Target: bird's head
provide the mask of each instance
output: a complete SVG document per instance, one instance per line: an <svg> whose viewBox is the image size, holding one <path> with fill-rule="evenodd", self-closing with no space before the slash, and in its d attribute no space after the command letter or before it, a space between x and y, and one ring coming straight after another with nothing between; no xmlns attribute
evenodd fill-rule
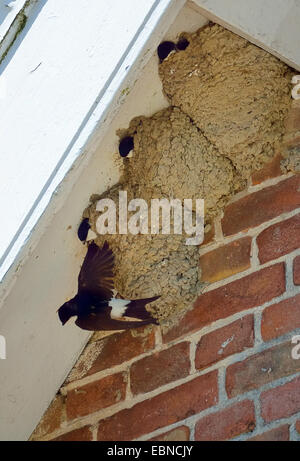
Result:
<svg viewBox="0 0 300 461"><path fill-rule="evenodd" d="M58 310L58 312L59 318L63 326L72 316L76 315L74 307L74 303L72 300L63 304Z"/></svg>

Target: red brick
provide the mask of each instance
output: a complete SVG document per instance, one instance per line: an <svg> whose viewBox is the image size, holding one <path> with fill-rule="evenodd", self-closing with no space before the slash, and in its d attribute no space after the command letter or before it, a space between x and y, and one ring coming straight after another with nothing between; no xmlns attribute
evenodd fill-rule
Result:
<svg viewBox="0 0 300 461"><path fill-rule="evenodd" d="M297 328L300 328L300 295L288 299L280 302L280 303L267 307L264 311L262 315L262 325L261 329L264 342L281 336L288 332L292 331Z"/></svg>
<svg viewBox="0 0 300 461"><path fill-rule="evenodd" d="M259 251L259 259L261 263L264 263L289 253L299 248L300 248L300 214L279 223L271 226L263 231L257 238L257 242Z"/></svg>
<svg viewBox="0 0 300 461"><path fill-rule="evenodd" d="M51 440L54 441L91 441L92 439L92 434L89 426L85 426L81 428L71 431L53 439Z"/></svg>
<svg viewBox="0 0 300 461"><path fill-rule="evenodd" d="M299 256L294 259L293 275L294 281L295 286L296 285L300 285L300 256Z"/></svg>
<svg viewBox="0 0 300 461"><path fill-rule="evenodd" d="M234 234L255 227L276 217L282 214L293 210L300 207L300 175L296 175L279 183L248 195L241 199L228 205L225 210L224 217L222 223L223 232L225 236Z"/></svg>
<svg viewBox="0 0 300 461"><path fill-rule="evenodd" d="M250 237L245 237L218 248L205 254L200 257L201 277L202 281L212 283L248 269L250 267L251 239Z"/></svg>
<svg viewBox="0 0 300 461"><path fill-rule="evenodd" d="M100 421L98 432L98 440L107 441L118 441L131 440L158 429L178 422L216 404L218 397L218 393L217 372L212 372L194 379L184 384L145 401L139 403L129 409L124 410L104 420Z"/></svg>
<svg viewBox="0 0 300 461"><path fill-rule="evenodd" d="M111 375L94 382L85 385L68 392L66 402L67 417L69 420L95 412L124 400L126 391L126 376L122 372L117 374Z"/></svg>
<svg viewBox="0 0 300 461"><path fill-rule="evenodd" d="M282 175L281 169L280 165L282 158L281 154L278 154L274 156L272 160L264 165L263 168L255 172L252 176L252 181L253 185L256 185L261 183L269 179L277 177L281 175Z"/></svg>
<svg viewBox="0 0 300 461"><path fill-rule="evenodd" d="M296 423L296 429L299 434L300 434L300 421L299 419Z"/></svg>
<svg viewBox="0 0 300 461"><path fill-rule="evenodd" d="M165 442L176 441L176 442L181 441L189 441L190 437L190 431L188 427L184 426L180 426L166 433L160 435L149 440L152 441L161 441Z"/></svg>
<svg viewBox="0 0 300 461"><path fill-rule="evenodd" d="M300 360L294 360L291 355L292 348L291 341L278 345L248 358L243 361L235 363L227 368L226 379L226 390L229 397L231 398L235 396L263 386L265 384L300 371Z"/></svg>
<svg viewBox="0 0 300 461"><path fill-rule="evenodd" d="M255 429L255 413L253 401L245 400L247 401L240 402L230 407L202 418L196 425L195 432L195 441L222 441L229 440L241 434L251 432Z"/></svg>
<svg viewBox="0 0 300 461"><path fill-rule="evenodd" d="M186 377L190 371L190 343L186 342L183 342L163 351L157 352L136 362L131 366L130 375L131 390L134 395L150 391L170 382Z"/></svg>
<svg viewBox="0 0 300 461"><path fill-rule="evenodd" d="M219 319L223 319L241 311L259 306L285 292L285 265L281 263L270 267L266 268L214 290L205 293L198 298L195 303L193 309L189 310L177 325L164 334L164 341L168 342L176 338L198 330L203 327Z"/></svg>
<svg viewBox="0 0 300 461"><path fill-rule="evenodd" d="M148 326L137 329L126 331L118 334L114 334L103 339L89 343L67 379L67 383L88 375L91 375L105 369L109 369L153 349L155 345L155 331L152 326ZM94 357L93 361L90 357Z"/></svg>
<svg viewBox="0 0 300 461"><path fill-rule="evenodd" d="M266 391L261 394L261 404L262 416L265 421L268 422L279 419L288 417L300 411L300 377L297 378L288 383L272 389Z"/></svg>
<svg viewBox="0 0 300 461"><path fill-rule="evenodd" d="M265 432L249 439L247 440L250 441L289 441L289 425L284 425L279 427Z"/></svg>
<svg viewBox="0 0 300 461"><path fill-rule="evenodd" d="M203 336L197 346L196 353L195 364L197 369L202 369L230 355L241 352L245 349L254 346L254 319L252 315L249 315L229 325L214 331L213 332Z"/></svg>
<svg viewBox="0 0 300 461"><path fill-rule="evenodd" d="M37 440L47 434L49 434L57 429L59 429L63 419L64 400L62 395L57 395L43 416L40 422L31 437L31 440Z"/></svg>

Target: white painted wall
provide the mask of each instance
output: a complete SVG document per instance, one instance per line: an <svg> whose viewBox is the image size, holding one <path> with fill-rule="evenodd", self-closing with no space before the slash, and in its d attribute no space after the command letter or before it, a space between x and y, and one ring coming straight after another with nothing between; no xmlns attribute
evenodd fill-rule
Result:
<svg viewBox="0 0 300 461"><path fill-rule="evenodd" d="M115 130L127 127L132 117L142 114L148 115L168 105L162 93L157 64L156 48L163 37L173 39L183 30L195 30L207 21L193 10L185 8L167 34L166 33L185 1L178 0L164 0L158 3L157 9L137 38L111 84L90 117L69 154L69 167L74 164L53 196L45 200L46 209L19 256L18 261L11 268L1 284L0 334L6 336L7 360L0 360L0 439L5 440L22 440L27 439L54 396L87 341L89 334L79 329L71 323L61 327L55 310L68 298L75 294L78 272L86 250L77 238L76 232L83 209L87 206L91 194L104 191L119 179L119 170L116 162L118 142ZM73 134L70 127L73 109L70 103L64 119L59 119L53 123L62 142L58 147L54 138L52 146L57 146L58 152L47 144L52 142L52 137L43 131L48 142L37 132L37 142L32 144L37 154L44 146L48 156L62 154L66 142L63 135ZM89 72L85 78L92 85L96 68L101 64L99 60L94 68L90 63ZM37 93L31 92L31 98L37 98L42 105L41 90L36 82ZM76 100L82 93L72 93L75 119L77 115ZM61 106L66 96L68 103L70 94L59 89ZM50 83L57 76L53 68L49 72ZM65 86L70 84L71 76L68 68ZM58 71L64 75L65 67L62 62ZM61 168L61 178L66 174L67 166ZM27 69L35 63L30 56ZM57 113L51 101L52 117ZM40 161L45 163L46 159L42 151ZM31 176L33 183L39 179ZM38 108L37 100L32 106ZM81 69L76 65L77 73ZM40 165L38 161L31 164Z"/></svg>
<svg viewBox="0 0 300 461"><path fill-rule="evenodd" d="M201 9L202 14L238 34L268 51L281 59L289 65L300 71L300 0L197 0L193 0Z"/></svg>

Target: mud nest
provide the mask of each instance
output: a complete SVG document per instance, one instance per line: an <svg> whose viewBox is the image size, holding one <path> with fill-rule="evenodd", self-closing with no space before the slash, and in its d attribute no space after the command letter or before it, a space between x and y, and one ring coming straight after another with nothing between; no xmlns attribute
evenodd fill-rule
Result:
<svg viewBox="0 0 300 461"><path fill-rule="evenodd" d="M119 191L127 191L129 198L142 198L149 203L152 198L204 199L206 227L207 232L213 219L219 215L232 195L245 187L252 173L271 160L279 146L284 133L284 122L291 104L291 80L292 70L278 59L240 37L217 25L209 25L192 34L184 34L190 45L183 51L173 53L158 66L164 91L170 102L170 107L159 112L150 117L138 117L132 120L128 129L120 131L120 137L132 136L134 141L133 157L123 159L123 168L120 183L101 197L112 198L117 204ZM167 330L186 311L204 288L200 281L201 271L199 267L199 247L185 245L186 235L115 235L97 236L96 242L100 245L107 239L114 252L116 260L115 286L122 296L132 298L161 295L161 299L149 307ZM100 196L93 196L89 207L84 211L84 217L88 217L94 231L99 214L96 210L96 203Z"/></svg>

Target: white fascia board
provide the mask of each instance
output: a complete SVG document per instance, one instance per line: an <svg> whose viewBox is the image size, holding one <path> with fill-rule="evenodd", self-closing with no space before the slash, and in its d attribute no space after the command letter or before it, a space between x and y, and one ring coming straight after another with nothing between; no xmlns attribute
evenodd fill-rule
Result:
<svg viewBox="0 0 300 461"><path fill-rule="evenodd" d="M58 57L52 56L52 61L45 60L47 72L42 72L43 66L36 67L45 55L33 54L35 41L39 38L35 27L39 27L41 41L50 40L49 22L59 19L53 9L47 10L46 5L67 4L73 6L80 2L49 0L41 11L7 67L12 76L9 84L23 83L10 95L12 107L7 108L6 116L15 122L19 132L10 129L10 137L22 137L30 169L23 161L21 174L17 171L23 195L32 192L27 176L35 167L35 173L30 182L38 183L40 166L52 166L52 155L57 156L54 170L50 169L51 179L39 198L11 253L10 267L0 286L0 334L6 337L8 358L0 361L0 440L24 440L28 438L76 360L90 334L74 326L72 322L62 327L58 320L56 309L76 292L76 280L86 249L77 239L76 230L81 214L93 192L103 191L118 180L119 171L114 162L113 154L117 141L116 130L128 123L133 116L140 114L141 100L136 114L134 98L130 93L143 69L151 58L157 71L156 48L184 4L184 0L165 0L149 3L143 19L139 16L135 31L105 82L100 85L97 77L104 45L98 49L97 35L89 34L89 49L80 34L84 26L78 28L78 41L64 40L60 34ZM70 32L72 25L81 23L83 14L79 8L75 19L68 9L62 9L56 31L63 29ZM24 67L17 67L21 73L21 82L9 67L22 54ZM88 28L99 30L99 15L89 14ZM12 189L4 191L9 207L16 201L9 195ZM34 39L25 54L23 46L33 33ZM89 8L101 2L79 0ZM30 108L33 120L25 120L26 106ZM80 79L82 91L77 88L71 77ZM82 58L82 48L90 55L91 62ZM11 147L6 138L0 138L5 148ZM116 119L120 112L126 115L121 122ZM132 102L129 114L126 102L129 97ZM40 155L33 160L31 150ZM84 73L81 60L89 69ZM21 140L12 140L14 147ZM30 130L32 136L28 138L26 130ZM115 0L122 6L126 2ZM77 123L72 125L73 115ZM38 131L33 125L38 122ZM96 56L95 65L91 64Z"/></svg>
<svg viewBox="0 0 300 461"><path fill-rule="evenodd" d="M200 8L200 12L211 20L218 23L243 37L274 55L295 69L300 70L300 0L294 0L194 0L194 2Z"/></svg>
<svg viewBox="0 0 300 461"><path fill-rule="evenodd" d="M24 6L27 0L21 0L9 1L1 0L0 7L0 43L4 37L7 33L13 22L18 14Z"/></svg>

